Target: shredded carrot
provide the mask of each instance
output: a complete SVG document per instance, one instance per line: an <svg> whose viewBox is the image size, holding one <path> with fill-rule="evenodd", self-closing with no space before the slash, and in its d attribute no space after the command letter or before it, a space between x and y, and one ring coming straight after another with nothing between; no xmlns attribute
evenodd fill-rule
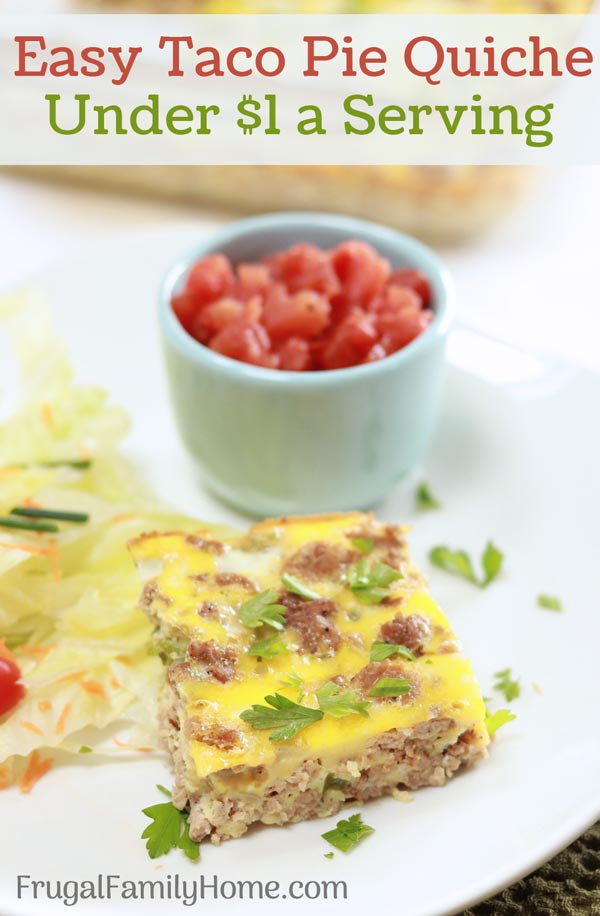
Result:
<svg viewBox="0 0 600 916"><path fill-rule="evenodd" d="M0 549L17 550L36 555L48 557L51 561L54 581L59 581L61 577L59 562L59 549L56 540L52 539L47 546L41 546L18 542L0 542Z"/></svg>
<svg viewBox="0 0 600 916"><path fill-rule="evenodd" d="M118 661L125 665L129 667L133 667L133 663L130 657L126 656L117 656L117 661Z"/></svg>
<svg viewBox="0 0 600 916"><path fill-rule="evenodd" d="M124 513L113 516L110 520L110 524L118 524L118 523L135 519L137 517L135 513Z"/></svg>
<svg viewBox="0 0 600 916"><path fill-rule="evenodd" d="M9 788L12 783L10 770L7 764L0 767L0 791Z"/></svg>
<svg viewBox="0 0 600 916"><path fill-rule="evenodd" d="M117 690L121 688L121 684L113 675L109 680L110 685L113 689Z"/></svg>
<svg viewBox="0 0 600 916"><path fill-rule="evenodd" d="M38 751L33 751L29 759L28 765L19 783L20 791L24 794L29 793L34 786L52 767L52 760L49 758L42 760L39 755Z"/></svg>
<svg viewBox="0 0 600 916"><path fill-rule="evenodd" d="M56 684L64 683L78 681L82 678L84 672L75 672L57 679Z"/></svg>
<svg viewBox="0 0 600 916"><path fill-rule="evenodd" d="M46 425L51 432L54 432L56 428L55 418L52 406L49 402L42 402L41 407L41 411L43 420Z"/></svg>
<svg viewBox="0 0 600 916"><path fill-rule="evenodd" d="M41 508L41 504L31 497L28 496L23 499L22 504L23 506L31 508Z"/></svg>
<svg viewBox="0 0 600 916"><path fill-rule="evenodd" d="M53 553L52 545L46 546L41 546L18 542L0 542L0 548L12 550L17 550L37 555L45 556L49 556Z"/></svg>
<svg viewBox="0 0 600 916"><path fill-rule="evenodd" d="M38 646L33 646L23 645L18 649L25 654L33 657L39 661L43 660L55 647L54 645Z"/></svg>
<svg viewBox="0 0 600 916"><path fill-rule="evenodd" d="M135 750L139 752L146 753L150 753L155 749L151 747L147 747L141 746L143 747L136 747Z"/></svg>
<svg viewBox="0 0 600 916"><path fill-rule="evenodd" d="M126 743L121 742L118 738L114 737L113 738L112 740L115 745L116 746L120 748L131 748L129 747L131 746Z"/></svg>
<svg viewBox="0 0 600 916"><path fill-rule="evenodd" d="M40 736L43 736L43 731L37 726L33 723L28 721L21 721L21 726Z"/></svg>
<svg viewBox="0 0 600 916"><path fill-rule="evenodd" d="M66 703L57 722L55 731L57 735L63 734L66 721L67 718L71 709L71 703Z"/></svg>
<svg viewBox="0 0 600 916"><path fill-rule="evenodd" d="M42 700L37 703L39 712L46 712L52 710L52 705L51 701L47 700Z"/></svg>
<svg viewBox="0 0 600 916"><path fill-rule="evenodd" d="M10 476L18 473L20 469L15 467L8 466L0 468L0 476Z"/></svg>
<svg viewBox="0 0 600 916"><path fill-rule="evenodd" d="M91 680L87 681L83 680L80 682L82 687L87 693L100 699L106 700L107 698L106 692L104 686L99 681Z"/></svg>

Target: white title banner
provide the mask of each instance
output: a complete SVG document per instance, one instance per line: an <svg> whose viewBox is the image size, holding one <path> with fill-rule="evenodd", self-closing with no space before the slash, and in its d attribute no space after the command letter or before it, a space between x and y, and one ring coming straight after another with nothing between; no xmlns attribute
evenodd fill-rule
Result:
<svg viewBox="0 0 600 916"><path fill-rule="evenodd" d="M348 164L600 164L600 64L600 16L367 15L327 16L5 15L0 24L0 164Z"/></svg>

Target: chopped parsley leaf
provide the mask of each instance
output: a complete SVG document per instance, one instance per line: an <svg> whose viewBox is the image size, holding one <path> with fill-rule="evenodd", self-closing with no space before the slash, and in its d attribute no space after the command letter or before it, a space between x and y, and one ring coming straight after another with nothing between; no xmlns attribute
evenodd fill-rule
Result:
<svg viewBox="0 0 600 916"><path fill-rule="evenodd" d="M537 599L537 603L540 608L557 612L562 612L564 608L561 601L558 597L544 594L540 594Z"/></svg>
<svg viewBox="0 0 600 916"><path fill-rule="evenodd" d="M512 679L512 673L510 667L494 673L495 682L494 689L502 693L508 703L520 696L520 681Z"/></svg>
<svg viewBox="0 0 600 916"><path fill-rule="evenodd" d="M417 486L416 496L417 508L422 511L433 510L441 509L441 504L433 495L428 483L424 481Z"/></svg>
<svg viewBox="0 0 600 916"><path fill-rule="evenodd" d="M302 678L297 673L293 673L288 676L288 678L279 682L281 686L293 688L297 690L297 701L299 704L305 695L304 683Z"/></svg>
<svg viewBox="0 0 600 916"><path fill-rule="evenodd" d="M361 841L368 836L374 833L374 828L367 825L362 822L362 818L360 814L356 814L347 819L340 820L334 829L333 829L321 835L326 841L342 852L347 852L353 848Z"/></svg>
<svg viewBox="0 0 600 916"><path fill-rule="evenodd" d="M416 661L416 657L405 645L393 644L379 641L375 641L372 645L371 649L370 658L370 662L385 660L396 655L400 655L411 661Z"/></svg>
<svg viewBox="0 0 600 916"><path fill-rule="evenodd" d="M248 650L248 654L262 659L269 659L281 654L288 654L288 650L279 634L275 634L262 640L255 641Z"/></svg>
<svg viewBox="0 0 600 916"><path fill-rule="evenodd" d="M82 754L86 754L94 752L92 748L88 746L82 745L79 749L78 753Z"/></svg>
<svg viewBox="0 0 600 916"><path fill-rule="evenodd" d="M486 709L485 720L485 724L490 738L503 726L516 719L516 716L507 709L501 709L492 713Z"/></svg>
<svg viewBox="0 0 600 916"><path fill-rule="evenodd" d="M240 718L257 729L275 729L268 739L272 741L284 741L293 737L306 727L323 718L323 711L300 705L280 694L265 696L265 700L270 706L253 704L251 708L242 712Z"/></svg>
<svg viewBox="0 0 600 916"><path fill-rule="evenodd" d="M324 856L327 859L333 859L334 857L334 853L332 852L328 852L330 853L325 853Z"/></svg>
<svg viewBox="0 0 600 916"><path fill-rule="evenodd" d="M482 579L478 578L469 555L463 550L454 551L446 546L437 546L430 551L429 558L433 565L448 572L466 579L473 584L483 588L487 587L498 575L501 569L504 556L489 540L481 558L483 573Z"/></svg>
<svg viewBox="0 0 600 916"><path fill-rule="evenodd" d="M295 577L288 574L287 572L282 577L282 582L287 591L310 600L317 600L321 598L319 594L308 587Z"/></svg>
<svg viewBox="0 0 600 916"><path fill-rule="evenodd" d="M267 625L279 630L283 629L285 607L277 603L278 595L277 590L269 589L253 597L242 604L239 613L240 619L244 625L250 628L256 628L263 625Z"/></svg>
<svg viewBox="0 0 600 916"><path fill-rule="evenodd" d="M355 548L364 554L367 555L371 554L375 546L373 538L367 537L357 537L352 540L352 543Z"/></svg>
<svg viewBox="0 0 600 916"><path fill-rule="evenodd" d="M142 833L142 839L146 839L146 847L151 858L155 858L167 854L171 849L180 848L191 861L199 860L200 848L198 843L191 840L189 833L188 813L180 811L170 801L164 803L151 806L143 810L143 814L151 820ZM161 786L157 786L163 793L170 795L169 791Z"/></svg>
<svg viewBox="0 0 600 916"><path fill-rule="evenodd" d="M363 604L378 604L388 595L388 585L402 577L402 573L385 563L377 563L369 569L367 558L362 558L357 564L348 570L347 579L348 584L355 597Z"/></svg>
<svg viewBox="0 0 600 916"><path fill-rule="evenodd" d="M412 686L411 681L407 679L397 678L392 678L383 677L374 685L369 693L369 696L378 697L399 697L409 692Z"/></svg>
<svg viewBox="0 0 600 916"><path fill-rule="evenodd" d="M369 703L360 699L359 695L355 691L345 690L331 681L329 681L316 692L317 701L321 710L328 715L339 718L354 714L358 714L364 717L369 717L368 709Z"/></svg>

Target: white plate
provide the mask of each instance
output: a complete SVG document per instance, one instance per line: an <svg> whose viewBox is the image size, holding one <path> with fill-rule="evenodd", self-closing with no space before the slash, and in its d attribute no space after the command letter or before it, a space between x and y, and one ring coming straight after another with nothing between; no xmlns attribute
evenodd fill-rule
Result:
<svg viewBox="0 0 600 916"><path fill-rule="evenodd" d="M441 789L422 790L409 806L390 799L368 804L362 814L377 832L349 855L325 860L326 845L319 835L336 820L260 830L220 848L203 846L202 863L194 866L177 853L151 863L139 838L146 821L140 809L161 800L153 786L170 778L163 757L98 764L88 758L54 769L27 797L8 791L1 796L2 862L0 909L4 916L66 912L61 900L16 898L16 875L51 881L95 879L98 874L120 875L123 880L165 880L168 875L211 881L278 880L285 894L290 881L347 881L348 900L213 900L211 894L197 905L215 914L265 913L276 906L278 913L377 912L378 916L442 916L486 897L535 868L600 817L600 739L598 727L598 651L600 632L597 580L597 539L600 383L597 377L495 343L462 329L453 334L445 416L423 471L444 503L443 511L416 516L412 505L416 476L400 484L380 509L382 518L414 523L413 554L430 574L434 593L448 613L488 695L492 693L492 673L509 665L522 677L522 697L512 704L519 719L501 731L488 760ZM178 443L169 411L156 328L154 294L164 266L196 239L187 231L116 240L41 277L82 379L103 383L133 414L134 428L128 445L167 500L201 517L236 522L241 519L199 488ZM485 592L428 567L427 548L444 542L478 554L490 536L507 553L501 579ZM181 902L117 900L78 904L77 913L183 913ZM567 608L562 615L537 609L536 596L543 592L559 595Z"/></svg>

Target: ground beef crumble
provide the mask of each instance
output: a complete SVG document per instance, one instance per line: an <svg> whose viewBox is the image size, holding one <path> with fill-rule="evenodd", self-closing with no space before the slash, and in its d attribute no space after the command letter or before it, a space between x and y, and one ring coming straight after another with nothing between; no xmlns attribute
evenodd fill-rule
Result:
<svg viewBox="0 0 600 916"><path fill-rule="evenodd" d="M203 722L199 719L194 717L187 720L185 724L185 731L187 739L198 741L210 746L223 750L230 750L240 743L241 735L238 730L224 726L218 723L209 723Z"/></svg>
<svg viewBox="0 0 600 916"><path fill-rule="evenodd" d="M339 579L343 576L348 566L358 561L361 556L359 551L350 550L340 545L331 544L327 542L314 541L304 545L288 558L285 564L284 571L308 580Z"/></svg>
<svg viewBox="0 0 600 916"><path fill-rule="evenodd" d="M419 656L423 654L427 643L431 635L431 625L427 618L414 614L406 617L399 615L381 627L379 637L381 641L391 644L406 646L414 655Z"/></svg>
<svg viewBox="0 0 600 916"><path fill-rule="evenodd" d="M221 683L226 683L234 678L237 659L236 653L232 649L221 647L214 642L191 641L188 650L188 656L191 661L200 663L208 675Z"/></svg>
<svg viewBox="0 0 600 916"><path fill-rule="evenodd" d="M341 634L332 620L337 611L336 603L328 599L307 600L285 591L279 599L286 609L286 625L294 629L299 634L302 650L309 653L324 655L332 655L338 648L341 641Z"/></svg>

